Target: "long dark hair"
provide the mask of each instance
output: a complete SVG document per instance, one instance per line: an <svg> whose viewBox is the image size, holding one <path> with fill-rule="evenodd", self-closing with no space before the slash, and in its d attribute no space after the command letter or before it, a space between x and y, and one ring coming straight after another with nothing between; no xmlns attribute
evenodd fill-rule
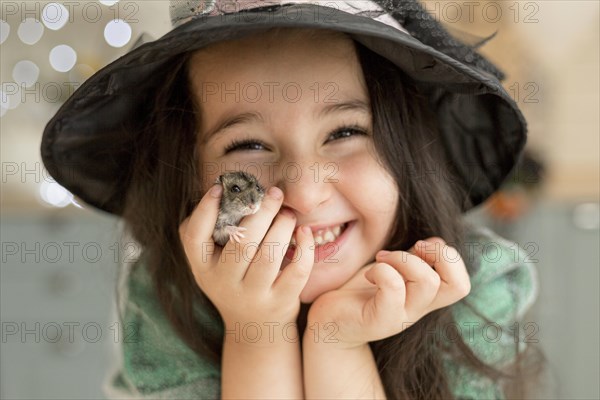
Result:
<svg viewBox="0 0 600 400"><path fill-rule="evenodd" d="M123 215L128 231L144 247L143 260L153 280L159 301L176 331L192 350L204 358L220 363L223 336L221 319L217 310L196 285L178 235L178 226L191 212L201 195L199 164L194 151L196 144L196 111L188 79L188 63L191 53L180 55L165 67L163 83L145 110L140 110L140 115L147 115L143 130L138 128L135 153ZM400 197L392 232L387 249L407 250L418 240L431 236L439 236L464 254L464 231L461 208L465 203L466 196L455 183L452 170L436 132L437 122L426 95L415 82L391 63L354 41L359 61L364 74L371 102L376 156L397 182ZM441 337L429 332L454 322L450 306L428 314L399 334L370 344L388 399L450 399L454 397L443 365L443 356L449 355L482 374L513 388L523 379L521 364L524 352L515 361L512 374L482 363L462 339L449 344ZM305 326L308 305L303 305L298 320L301 333ZM473 274L477 267L477 262L467 262L468 271ZM201 321L195 307L203 308L205 321Z"/></svg>

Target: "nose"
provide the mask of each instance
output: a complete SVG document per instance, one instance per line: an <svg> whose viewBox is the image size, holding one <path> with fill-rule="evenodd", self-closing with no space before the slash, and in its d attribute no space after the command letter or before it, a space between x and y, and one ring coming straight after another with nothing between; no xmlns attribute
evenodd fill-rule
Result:
<svg viewBox="0 0 600 400"><path fill-rule="evenodd" d="M320 162L311 161L302 163L296 162L284 164L281 173L281 179L277 186L283 190L284 194L284 201L283 206L287 206L301 214L310 214L326 203L332 196L334 189L334 180L325 178L329 175L324 170Z"/></svg>

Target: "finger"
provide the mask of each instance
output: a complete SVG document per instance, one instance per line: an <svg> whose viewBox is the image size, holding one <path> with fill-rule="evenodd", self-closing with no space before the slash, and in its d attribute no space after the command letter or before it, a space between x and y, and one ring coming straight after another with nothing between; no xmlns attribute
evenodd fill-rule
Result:
<svg viewBox="0 0 600 400"><path fill-rule="evenodd" d="M277 215L271 227L264 238L257 253L252 260L244 277L244 282L253 287L270 288L278 274L281 265L293 233L295 228L296 220L295 214L290 209L283 209Z"/></svg>
<svg viewBox="0 0 600 400"><path fill-rule="evenodd" d="M365 311L365 315L366 323L373 322L379 326L378 321L400 320L405 312L406 290L405 282L403 278L394 267L386 263L377 263L367 270L364 275L368 281L377 286L377 291L369 307ZM374 338L375 340L389 336L385 334L381 337Z"/></svg>
<svg viewBox="0 0 600 400"><path fill-rule="evenodd" d="M465 297L469 294L471 288L470 277L461 256L457 249L446 244L442 239L436 238L431 238L426 241L419 241L415 246L415 252L432 266L441 278L440 286L436 297L430 306L430 311L447 306L456 302Z"/></svg>
<svg viewBox="0 0 600 400"><path fill-rule="evenodd" d="M411 249L412 253L419 256L425 260L429 264L434 268L435 262L439 260L442 248L446 243L442 238L438 237L432 237L422 240L418 240L415 244Z"/></svg>
<svg viewBox="0 0 600 400"><path fill-rule="evenodd" d="M181 242L189 262L192 267L197 267L208 266L206 259L207 255L214 253L214 243L212 236L216 222L222 190L221 185L214 185L202 198L190 216L181 223L179 229L179 234Z"/></svg>
<svg viewBox="0 0 600 400"><path fill-rule="evenodd" d="M295 252L291 262L279 275L273 285L273 290L278 293L287 294L291 296L298 297L305 286L308 280L314 264L314 253L315 249L313 233L309 227L306 226L302 227L298 227L295 232L296 246Z"/></svg>
<svg viewBox="0 0 600 400"><path fill-rule="evenodd" d="M278 187L271 187L267 192L261 204L259 211L254 214L244 217L239 226L245 228L244 235L237 243L231 240L226 243L221 254L221 261L225 262L229 261L227 271L223 271L232 279L238 281L243 280L249 265L254 258L266 233L278 212L281 206L283 199L283 192Z"/></svg>
<svg viewBox="0 0 600 400"><path fill-rule="evenodd" d="M392 266L386 263L377 263L365 272L365 278L370 282L378 287L375 304L378 310L388 312L401 312L405 304L406 288L404 280L401 274ZM396 313L395 315L400 315Z"/></svg>
<svg viewBox="0 0 600 400"><path fill-rule="evenodd" d="M405 281L406 289L406 304L405 308L410 317L420 318L433 301L438 291L440 283L440 276L424 260L417 256L408 252L400 251L395 251L384 254L378 253L376 257L376 261L387 263L394 267L401 274Z"/></svg>

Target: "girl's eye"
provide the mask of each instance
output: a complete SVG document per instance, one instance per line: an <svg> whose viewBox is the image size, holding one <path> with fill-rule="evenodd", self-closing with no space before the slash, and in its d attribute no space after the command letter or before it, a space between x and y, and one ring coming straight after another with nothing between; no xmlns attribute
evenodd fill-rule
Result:
<svg viewBox="0 0 600 400"><path fill-rule="evenodd" d="M231 191L233 192L237 192L236 193L241 191L240 187L238 185L234 185L231 187Z"/></svg>
<svg viewBox="0 0 600 400"><path fill-rule="evenodd" d="M337 129L332 133L330 134L329 139L333 140L349 138L349 137L357 135L368 135L365 130L357 126L351 126L349 127L341 127Z"/></svg>
<svg viewBox="0 0 600 400"><path fill-rule="evenodd" d="M233 151L242 150L249 150L253 151L260 150L264 149L266 146L262 142L257 140L251 139L238 140L236 139L231 142L230 144L226 146L225 150L225 154Z"/></svg>

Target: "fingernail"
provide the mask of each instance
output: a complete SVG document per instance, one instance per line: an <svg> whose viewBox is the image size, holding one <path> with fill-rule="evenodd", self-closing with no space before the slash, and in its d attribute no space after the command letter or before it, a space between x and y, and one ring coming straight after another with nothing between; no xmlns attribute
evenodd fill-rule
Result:
<svg viewBox="0 0 600 400"><path fill-rule="evenodd" d="M276 199L281 199L283 196L283 192L278 187L274 186L268 190L269 197L270 196Z"/></svg>
<svg viewBox="0 0 600 400"><path fill-rule="evenodd" d="M301 227L302 231L305 235L309 235L311 234L311 230L310 227L306 226Z"/></svg>
<svg viewBox="0 0 600 400"><path fill-rule="evenodd" d="M390 252L391 251L381 250L376 254L380 256L385 256L389 254Z"/></svg>
<svg viewBox="0 0 600 400"><path fill-rule="evenodd" d="M223 187L219 184L215 184L210 190L210 195L215 198L217 198L221 195Z"/></svg>

